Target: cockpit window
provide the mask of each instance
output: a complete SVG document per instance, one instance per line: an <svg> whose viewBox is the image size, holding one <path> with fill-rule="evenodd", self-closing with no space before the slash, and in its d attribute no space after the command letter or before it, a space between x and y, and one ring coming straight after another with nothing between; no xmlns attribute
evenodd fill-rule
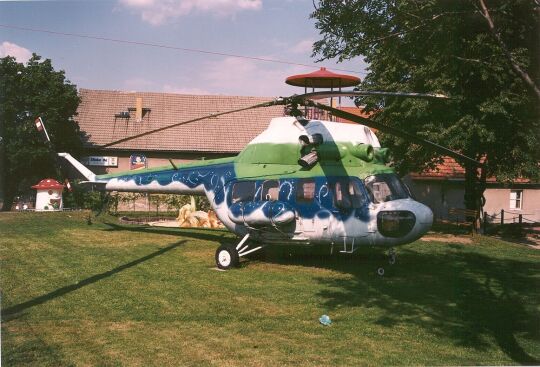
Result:
<svg viewBox="0 0 540 367"><path fill-rule="evenodd" d="M370 176L365 179L365 184L371 199L375 203L380 203L394 200L410 198L410 194L405 186L395 174L379 174Z"/></svg>
<svg viewBox="0 0 540 367"><path fill-rule="evenodd" d="M367 199L361 187L361 182L357 179L343 179L335 182L334 187L334 195L335 205L339 208L361 208L367 203Z"/></svg>

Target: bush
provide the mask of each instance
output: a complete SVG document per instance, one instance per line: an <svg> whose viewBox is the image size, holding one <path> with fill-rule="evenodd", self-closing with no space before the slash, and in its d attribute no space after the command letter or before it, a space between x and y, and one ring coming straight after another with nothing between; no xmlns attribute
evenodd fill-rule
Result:
<svg viewBox="0 0 540 367"><path fill-rule="evenodd" d="M101 212L103 210L107 208L108 203L110 200L110 194L103 192L90 190L77 183L72 183L72 191L66 191L63 195L64 208L83 209L88 209Z"/></svg>

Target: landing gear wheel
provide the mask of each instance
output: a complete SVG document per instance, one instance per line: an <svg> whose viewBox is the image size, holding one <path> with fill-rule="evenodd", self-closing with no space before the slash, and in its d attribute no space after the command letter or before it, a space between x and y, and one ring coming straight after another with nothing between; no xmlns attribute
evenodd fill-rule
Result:
<svg viewBox="0 0 540 367"><path fill-rule="evenodd" d="M383 276L385 272L384 268L381 267L377 269L377 273L379 276Z"/></svg>
<svg viewBox="0 0 540 367"><path fill-rule="evenodd" d="M237 251L235 247L230 245L225 245L223 244L218 247L215 254L215 258L216 264L219 269L226 270L230 269L239 265L239 256Z"/></svg>

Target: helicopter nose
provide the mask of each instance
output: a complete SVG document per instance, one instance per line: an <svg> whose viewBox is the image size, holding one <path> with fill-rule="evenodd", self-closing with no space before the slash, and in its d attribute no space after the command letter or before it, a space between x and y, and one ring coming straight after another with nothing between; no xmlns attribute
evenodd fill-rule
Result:
<svg viewBox="0 0 540 367"><path fill-rule="evenodd" d="M420 203L419 202L414 211L417 221L421 227L420 230L423 234L427 232L431 227L433 223L433 213L431 209L427 206L423 204Z"/></svg>

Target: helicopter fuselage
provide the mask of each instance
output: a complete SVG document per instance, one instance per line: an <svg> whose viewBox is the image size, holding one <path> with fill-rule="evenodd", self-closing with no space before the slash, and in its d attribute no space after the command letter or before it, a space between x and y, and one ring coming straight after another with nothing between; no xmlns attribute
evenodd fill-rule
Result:
<svg viewBox="0 0 540 367"><path fill-rule="evenodd" d="M103 184L105 190L200 195L206 195L221 222L230 230L240 236L249 235L252 240L263 243L327 244L340 246L347 253L362 245L396 246L414 241L428 231L434 216L429 208L413 199L407 187L403 185L392 169L386 165L388 160L387 151L381 147L375 134L366 126L314 120L302 122L292 117L274 118L267 129L246 146L237 157L193 162L176 167L171 166L116 174L96 176L96 182Z"/></svg>

